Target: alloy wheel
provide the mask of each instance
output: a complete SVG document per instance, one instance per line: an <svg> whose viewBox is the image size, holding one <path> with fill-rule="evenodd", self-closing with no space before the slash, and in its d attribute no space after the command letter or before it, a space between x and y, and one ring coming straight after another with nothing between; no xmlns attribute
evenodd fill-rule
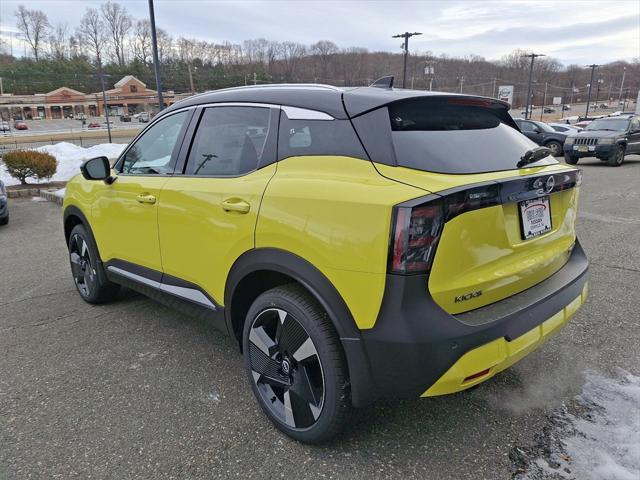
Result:
<svg viewBox="0 0 640 480"><path fill-rule="evenodd" d="M308 333L293 315L279 308L270 308L262 311L254 319L249 332L249 359L252 377L264 405L280 422L293 429L306 429L313 426L318 419L322 411L325 393L325 381L321 363L316 347Z"/></svg>
<svg viewBox="0 0 640 480"><path fill-rule="evenodd" d="M80 235L75 234L71 238L69 248L69 254L73 278L78 290L83 297L88 297L95 288L96 282L96 272L92 264L87 243Z"/></svg>

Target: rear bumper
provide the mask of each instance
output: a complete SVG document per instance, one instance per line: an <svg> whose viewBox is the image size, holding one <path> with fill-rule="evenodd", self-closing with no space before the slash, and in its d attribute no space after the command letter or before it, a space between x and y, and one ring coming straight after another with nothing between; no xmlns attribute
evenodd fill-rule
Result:
<svg viewBox="0 0 640 480"><path fill-rule="evenodd" d="M585 300L587 291L588 262L581 245L577 242L568 261L559 271L539 284L509 298L464 314L452 315L441 309L429 295L427 286L428 278L422 275L410 276L388 275L382 306L374 328L362 331L359 342L343 342L348 359L361 358L349 365L351 377L357 376L358 381L352 383L354 405L360 406L380 398L413 397L439 395L463 390L489 378L531 352L567 321ZM488 369L483 376L464 382L467 377Z"/></svg>

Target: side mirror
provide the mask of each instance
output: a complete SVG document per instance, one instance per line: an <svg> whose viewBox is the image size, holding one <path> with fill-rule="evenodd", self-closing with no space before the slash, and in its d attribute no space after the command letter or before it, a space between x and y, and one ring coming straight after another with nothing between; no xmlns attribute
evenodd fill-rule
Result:
<svg viewBox="0 0 640 480"><path fill-rule="evenodd" d="M108 183L113 183L109 181L112 177L110 175L110 166L108 158L104 156L88 159L81 165L80 169L84 178L88 180L102 180Z"/></svg>
<svg viewBox="0 0 640 480"><path fill-rule="evenodd" d="M535 127L533 130L534 133L539 133L537 134L541 133L541 130L537 127Z"/></svg>

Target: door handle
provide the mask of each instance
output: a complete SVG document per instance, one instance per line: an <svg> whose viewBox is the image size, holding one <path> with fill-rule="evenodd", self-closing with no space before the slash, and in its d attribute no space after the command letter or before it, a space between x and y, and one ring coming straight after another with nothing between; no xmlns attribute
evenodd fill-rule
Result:
<svg viewBox="0 0 640 480"><path fill-rule="evenodd" d="M237 212L243 214L247 214L250 210L250 204L242 199L235 198L231 198L222 202L222 209L227 212Z"/></svg>
<svg viewBox="0 0 640 480"><path fill-rule="evenodd" d="M137 196L136 199L139 203L146 204L155 204L156 202L156 197L153 195L146 193L142 193Z"/></svg>

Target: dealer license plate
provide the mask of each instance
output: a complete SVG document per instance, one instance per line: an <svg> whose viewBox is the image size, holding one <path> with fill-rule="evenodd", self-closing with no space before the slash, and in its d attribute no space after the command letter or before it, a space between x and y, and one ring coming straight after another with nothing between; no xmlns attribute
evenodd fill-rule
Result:
<svg viewBox="0 0 640 480"><path fill-rule="evenodd" d="M549 196L519 202L522 232L523 238L526 240L541 235L550 231L552 227L550 211L550 205Z"/></svg>
<svg viewBox="0 0 640 480"><path fill-rule="evenodd" d="M578 146L574 146L575 150L582 152L587 152L589 151L589 147L586 145L582 145Z"/></svg>

